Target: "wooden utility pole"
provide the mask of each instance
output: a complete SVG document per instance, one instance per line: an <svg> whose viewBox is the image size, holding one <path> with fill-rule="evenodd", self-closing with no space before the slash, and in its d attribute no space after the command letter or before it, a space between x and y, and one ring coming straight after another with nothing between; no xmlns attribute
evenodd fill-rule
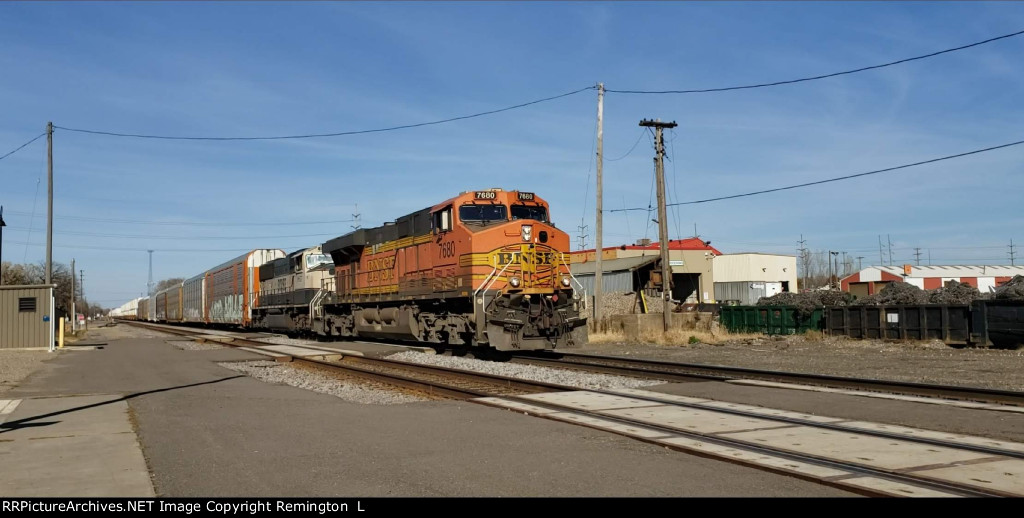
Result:
<svg viewBox="0 0 1024 518"><path fill-rule="evenodd" d="M671 325L671 266L669 257L668 238L668 223L666 202L663 160L665 152L663 137L663 128L673 128L677 126L676 122L666 123L662 122L658 119L653 121L644 119L640 122L640 126L647 127L654 127L656 131L656 137L655 141L656 149L655 163L656 167L656 180L658 212L659 236L660 253L662 266L662 293L664 306L663 313L663 330L667 333Z"/></svg>
<svg viewBox="0 0 1024 518"><path fill-rule="evenodd" d="M596 240L595 253L596 257L594 295L594 330L599 332L602 317L603 277L602 261L603 251L603 121L604 87L603 83L598 83L597 130L596 155Z"/></svg>
<svg viewBox="0 0 1024 518"><path fill-rule="evenodd" d="M45 277L45 284L49 285L52 284L52 245L53 223L53 161L52 156L53 126L52 122L48 122L47 127L47 151L48 173L48 211L47 234L46 268Z"/></svg>
<svg viewBox="0 0 1024 518"><path fill-rule="evenodd" d="M76 290L75 283L75 260L71 259L71 287L70 306L71 332L74 333L76 329L77 321L77 315L75 309Z"/></svg>
<svg viewBox="0 0 1024 518"><path fill-rule="evenodd" d="M84 270L79 270L80 275L79 276L79 288L81 292L81 296L84 302ZM86 332L88 329L88 325L89 313L86 309L83 313L85 317L84 324Z"/></svg>

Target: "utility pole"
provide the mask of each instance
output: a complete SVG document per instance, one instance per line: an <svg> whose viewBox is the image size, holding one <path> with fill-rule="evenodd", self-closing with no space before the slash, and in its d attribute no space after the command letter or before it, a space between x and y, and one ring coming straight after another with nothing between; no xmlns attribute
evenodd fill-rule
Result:
<svg viewBox="0 0 1024 518"><path fill-rule="evenodd" d="M656 131L656 154L655 158L659 232L659 241L662 266L662 291L664 307L663 312L663 321L664 331L668 332L671 325L671 268L668 247L668 223L666 202L663 159L665 152L663 138L663 128L673 128L677 126L676 122L667 123L661 122L660 119L652 121L644 119L640 122L640 126L647 127L654 127ZM700 293L697 298L703 300Z"/></svg>
<svg viewBox="0 0 1024 518"><path fill-rule="evenodd" d="M915 247L915 261L917 266L920 266L920 264L921 248L917 247Z"/></svg>
<svg viewBox="0 0 1024 518"><path fill-rule="evenodd" d="M4 207L0 206L0 264L2 264L2 237L3 229L6 225L3 219L3 208ZM0 285L4 284L3 283L2 272L0 269Z"/></svg>
<svg viewBox="0 0 1024 518"><path fill-rule="evenodd" d="M79 278L79 288L81 293L81 297L84 302L84 270L79 270L80 273ZM84 322L86 332L88 329L88 324L87 324L89 316L88 314L85 314L85 318ZM86 313L88 312L83 312Z"/></svg>
<svg viewBox="0 0 1024 518"><path fill-rule="evenodd" d="M52 156L53 126L52 122L48 122L47 127L47 151L48 173L48 202L47 237L45 284L49 285L52 284L52 245L53 223L53 163Z"/></svg>
<svg viewBox="0 0 1024 518"><path fill-rule="evenodd" d="M878 236L879 244L880 264L884 266L885 262L883 252L882 243L880 235Z"/></svg>
<svg viewBox="0 0 1024 518"><path fill-rule="evenodd" d="M152 298L153 294L153 290L154 286L152 268L152 255L155 250L147 250L149 254L149 266L148 281L147 288L148 286L148 291L147 295Z"/></svg>
<svg viewBox="0 0 1024 518"><path fill-rule="evenodd" d="M862 258L863 260L864 256L859 256L857 257L858 265L858 269L856 270L861 271L862 269Z"/></svg>
<svg viewBox="0 0 1024 518"><path fill-rule="evenodd" d="M888 233L887 236L888 246L889 264L891 265L893 264L892 247L891 237Z"/></svg>
<svg viewBox="0 0 1024 518"><path fill-rule="evenodd" d="M843 258L843 271L842 276L846 276L848 273L849 265L847 257L847 253L848 252L844 251L842 252ZM838 277L838 273L837 271L837 275Z"/></svg>
<svg viewBox="0 0 1024 518"><path fill-rule="evenodd" d="M1011 266L1015 266L1015 246L1011 237L1010 244L1008 245L1009 249L1009 256L1011 264Z"/></svg>
<svg viewBox="0 0 1024 518"><path fill-rule="evenodd" d="M71 288L70 313L71 323L70 328L72 333L74 333L77 322L77 315L75 309L76 290L75 283L75 260L71 259Z"/></svg>
<svg viewBox="0 0 1024 518"><path fill-rule="evenodd" d="M594 295L594 310L595 330L599 331L602 318L603 276L602 258L603 254L603 118L604 96L605 91L603 83L598 83L596 162L596 240L595 253L596 257Z"/></svg>

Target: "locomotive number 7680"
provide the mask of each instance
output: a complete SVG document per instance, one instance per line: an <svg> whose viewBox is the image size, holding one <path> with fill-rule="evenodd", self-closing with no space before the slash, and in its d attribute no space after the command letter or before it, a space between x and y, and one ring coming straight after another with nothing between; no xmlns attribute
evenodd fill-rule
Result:
<svg viewBox="0 0 1024 518"><path fill-rule="evenodd" d="M439 244L441 258L450 258L455 256L455 244L453 240L448 242L443 242Z"/></svg>

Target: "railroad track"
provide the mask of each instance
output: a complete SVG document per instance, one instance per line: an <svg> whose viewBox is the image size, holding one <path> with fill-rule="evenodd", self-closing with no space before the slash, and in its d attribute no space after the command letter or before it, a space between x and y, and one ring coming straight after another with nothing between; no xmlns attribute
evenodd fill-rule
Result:
<svg viewBox="0 0 1024 518"><path fill-rule="evenodd" d="M698 379L721 381L749 380L884 393L1001 405L1024 406L1024 392L974 387L928 384L864 378L858 378L734 367L670 362L666 361L575 353L558 353L553 355L516 356L511 361L519 363L669 381L691 381Z"/></svg>
<svg viewBox="0 0 1024 518"><path fill-rule="evenodd" d="M610 432L681 451L785 474L863 494L881 496L1024 496L1024 483L1007 489L1005 482L994 483L977 477L935 475L936 465L955 469L963 464L998 463L1002 470L1024 477L1024 444L1005 442L889 426L873 427L857 422L658 393L634 389L580 390L580 388L436 366L377 358L346 356L337 362L315 358L339 353L335 350L313 346L295 346L308 352L303 355L289 355L286 360L365 379L446 397L456 398ZM877 459L875 450L852 456L827 446L833 435L837 441L872 443L875 449L884 442L894 455L914 453L922 457L916 466L893 465ZM635 364L647 364L644 376L682 376L676 369L660 372L669 362L572 354L576 369L595 370L586 360L625 361L630 369L643 369ZM748 436L759 431L776 434L779 430L792 431L796 441L814 440L815 436L829 435L821 448L807 450ZM230 347L265 348L274 345L231 334L216 337L206 334L203 339ZM194 329L133 323L144 327L183 336L195 336ZM559 367L570 364L546 359L530 358L530 362ZM623 373L623 365L601 365L602 372ZM681 422L654 418L667 412L681 415ZM740 431L720 429L720 421L739 423ZM683 425L686 419L715 424L709 427Z"/></svg>

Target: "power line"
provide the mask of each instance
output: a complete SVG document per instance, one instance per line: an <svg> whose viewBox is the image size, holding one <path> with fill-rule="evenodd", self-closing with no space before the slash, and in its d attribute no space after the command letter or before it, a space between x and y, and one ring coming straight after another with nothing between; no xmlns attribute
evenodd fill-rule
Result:
<svg viewBox="0 0 1024 518"><path fill-rule="evenodd" d="M823 79L877 69L937 56L974 47L1024 34L1024 30L996 37L962 46L948 49L923 55L899 60L877 65L870 66L822 75L782 81L749 85L701 89L654 91L632 90L622 90L606 89L606 92L632 94L681 94L717 92L768 87L804 82Z"/></svg>
<svg viewBox="0 0 1024 518"><path fill-rule="evenodd" d="M337 236L340 232L306 234L296 235L275 235L231 236L171 236L165 235L131 234L97 233L74 231L54 231L54 234L73 235L107 238L146 239L187 240L236 240L259 239L274 239ZM30 231L30 228L14 227L9 227L10 230L21 231Z"/></svg>
<svg viewBox="0 0 1024 518"><path fill-rule="evenodd" d="M635 149L644 136L647 132L646 130L642 130L636 141L630 149L625 154L620 157L613 159L605 159L606 161L611 162L618 161L623 159L629 156Z"/></svg>
<svg viewBox="0 0 1024 518"><path fill-rule="evenodd" d="M733 195L678 203L673 205L688 205L705 203L751 196L817 185L883 173L942 161L1024 144L1024 140L1015 142L937 158L918 162L860 173L800 184ZM644 208L630 208L628 209L613 209L608 212L648 210Z"/></svg>
<svg viewBox="0 0 1024 518"><path fill-rule="evenodd" d="M227 223L182 222L171 222L153 221L130 219L120 219L100 218L73 216L56 216L54 219L127 224L138 224L168 226L195 226L218 227L226 227L235 226L239 227L252 226L289 226L304 225L327 224L350 223L355 219L323 221L276 222ZM19 211L7 211L12 214L28 215L31 213ZM33 215L33 217L42 217L41 215L37 216Z"/></svg>
<svg viewBox="0 0 1024 518"><path fill-rule="evenodd" d="M19 151L40 138L46 135L45 132L38 135L27 142L0 157L0 161L10 156Z"/></svg>
<svg viewBox="0 0 1024 518"><path fill-rule="evenodd" d="M490 115L525 107L536 104L554 100L597 88L596 86L589 86L584 88L561 94L498 109L468 115L449 118L441 120L366 130L359 130L340 132L277 136L237 137L200 137L135 134L72 128L54 125L54 128L69 131L107 136L171 140L229 141L248 141L298 139L326 137L333 137L382 132L413 128L440 124Z"/></svg>
<svg viewBox="0 0 1024 518"><path fill-rule="evenodd" d="M186 252L190 253L205 252L242 252L254 250L254 247L225 249L155 249L139 248L117 247L100 246L78 245L54 245L55 248L79 249L93 250L114 251L148 252L150 250L157 252ZM24 242L20 241L9 241L14 244L40 247L44 247L46 244ZM289 247L282 246L277 248L284 249L309 247L308 242L306 245ZM264 246L259 249L273 248Z"/></svg>

